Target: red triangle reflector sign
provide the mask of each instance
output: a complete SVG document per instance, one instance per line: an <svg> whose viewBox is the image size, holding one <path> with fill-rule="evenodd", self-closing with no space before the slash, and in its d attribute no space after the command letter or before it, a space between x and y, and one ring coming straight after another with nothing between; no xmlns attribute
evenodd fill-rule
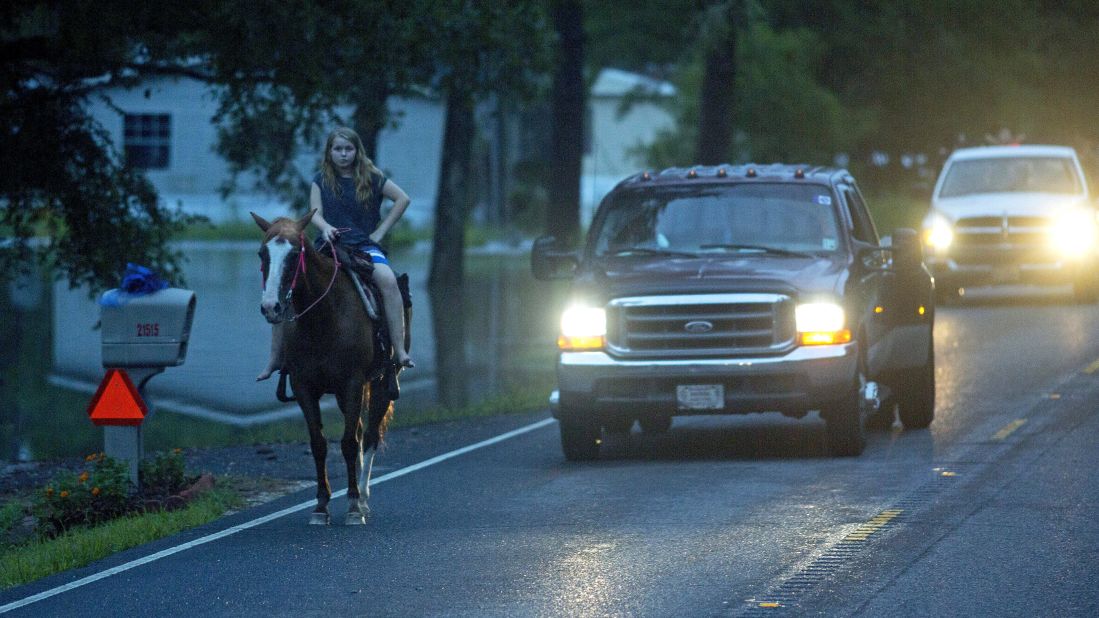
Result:
<svg viewBox="0 0 1099 618"><path fill-rule="evenodd" d="M129 376L124 370L112 368L108 370L89 405L88 414L94 425L111 425L134 426L140 425L147 414L147 407Z"/></svg>

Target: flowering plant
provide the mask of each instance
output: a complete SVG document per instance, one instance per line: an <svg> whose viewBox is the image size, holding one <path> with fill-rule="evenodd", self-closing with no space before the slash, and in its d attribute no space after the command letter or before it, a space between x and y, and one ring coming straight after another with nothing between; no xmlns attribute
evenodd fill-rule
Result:
<svg viewBox="0 0 1099 618"><path fill-rule="evenodd" d="M176 494L196 480L185 475L185 463L180 448L171 451L158 453L154 458L143 460L139 466L139 475L142 492L146 497L155 498L161 498Z"/></svg>
<svg viewBox="0 0 1099 618"><path fill-rule="evenodd" d="M102 453L96 453L85 458L86 469L79 472L65 472L57 474L46 487L36 495L32 509L38 519L40 532L52 536L76 525L92 525L113 519L131 510L134 505L128 468L124 463L111 458Z"/></svg>

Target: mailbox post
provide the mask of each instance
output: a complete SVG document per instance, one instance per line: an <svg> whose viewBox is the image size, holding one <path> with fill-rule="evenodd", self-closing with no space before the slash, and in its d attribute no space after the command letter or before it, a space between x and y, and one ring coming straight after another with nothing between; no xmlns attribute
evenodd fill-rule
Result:
<svg viewBox="0 0 1099 618"><path fill-rule="evenodd" d="M123 370L137 389L138 395L143 401L145 387L150 378L164 371L165 367L182 365L185 359L196 303L195 293L189 289L167 288L143 295L130 295L117 289L106 292L101 303L101 327L102 365L109 370ZM111 419L109 413L97 416L90 407L89 412L95 423L104 426L104 451L109 457L129 461L130 477L136 486L138 480L138 465L143 456L143 441L140 421L135 424L132 418ZM115 372L108 371L102 390Z"/></svg>

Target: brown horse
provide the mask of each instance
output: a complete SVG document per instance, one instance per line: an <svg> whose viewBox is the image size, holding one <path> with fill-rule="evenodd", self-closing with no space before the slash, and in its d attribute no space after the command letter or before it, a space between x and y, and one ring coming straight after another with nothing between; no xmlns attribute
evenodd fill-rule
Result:
<svg viewBox="0 0 1099 618"><path fill-rule="evenodd" d="M279 218L272 222L250 213L265 234L259 253L264 280L261 311L269 323L282 324L283 370L288 373L292 389L305 418L317 475L317 503L309 523L328 524L328 505L331 495L326 466L327 442L323 432L319 401L323 394L334 394L344 419L341 449L347 468L349 506L346 521L348 525L364 523L368 514L369 480L374 455L382 439L394 406L383 383L384 370L388 365L388 359L375 358L375 330L378 326L369 317L350 277L339 273L340 263L319 253L305 237L304 231L314 211L298 220ZM362 414L365 406L367 413L365 444ZM364 468L363 453L366 448L371 450L369 460Z"/></svg>

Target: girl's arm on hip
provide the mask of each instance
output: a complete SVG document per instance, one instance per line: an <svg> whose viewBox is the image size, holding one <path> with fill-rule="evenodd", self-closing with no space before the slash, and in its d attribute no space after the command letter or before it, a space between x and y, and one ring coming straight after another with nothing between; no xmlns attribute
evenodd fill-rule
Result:
<svg viewBox="0 0 1099 618"><path fill-rule="evenodd" d="M379 224L377 228L369 237L378 244L388 231L400 220L410 203L410 198L396 183L391 180L387 180L382 189L383 196L392 199L394 204L385 219Z"/></svg>

